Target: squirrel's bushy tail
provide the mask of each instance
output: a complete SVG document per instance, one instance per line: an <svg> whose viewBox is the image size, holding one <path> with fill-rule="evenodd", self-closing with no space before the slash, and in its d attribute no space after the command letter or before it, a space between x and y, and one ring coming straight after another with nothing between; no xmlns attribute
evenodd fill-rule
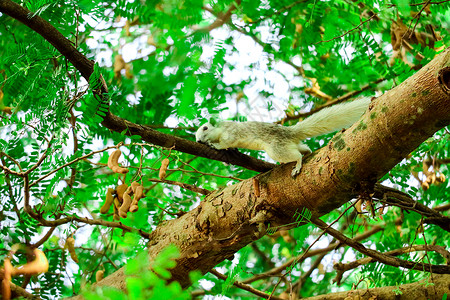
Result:
<svg viewBox="0 0 450 300"><path fill-rule="evenodd" d="M362 98L349 102L336 105L323 109L293 126L293 128L297 134L297 136L301 139L309 138L339 130L343 128L347 128L359 119L368 107L370 102L370 98Z"/></svg>

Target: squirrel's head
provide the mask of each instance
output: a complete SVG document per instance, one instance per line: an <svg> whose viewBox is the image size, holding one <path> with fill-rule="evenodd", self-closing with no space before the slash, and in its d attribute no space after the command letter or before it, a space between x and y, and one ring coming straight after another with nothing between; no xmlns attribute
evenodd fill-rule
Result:
<svg viewBox="0 0 450 300"><path fill-rule="evenodd" d="M211 130L215 128L212 124L208 122L200 126L196 133L196 140L197 142L207 144L210 138L209 137Z"/></svg>

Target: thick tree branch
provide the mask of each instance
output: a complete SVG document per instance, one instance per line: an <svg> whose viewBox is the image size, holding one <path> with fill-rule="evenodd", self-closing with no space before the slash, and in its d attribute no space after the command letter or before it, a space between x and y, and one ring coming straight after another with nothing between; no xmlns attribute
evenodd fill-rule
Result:
<svg viewBox="0 0 450 300"><path fill-rule="evenodd" d="M357 299L364 300L378 299L389 300L400 300L423 299L445 299L445 294L448 294L449 288L448 284L450 281L450 275L434 275L432 279L426 279L418 282L397 286L378 287L369 289L365 288L361 289L330 294L304 298L302 300L324 300L322 299L333 300Z"/></svg>
<svg viewBox="0 0 450 300"><path fill-rule="evenodd" d="M230 259L241 248L264 235L269 227L282 226L286 227L299 225L296 219L297 213L308 207L315 219L339 207L350 200L359 193L368 194L372 193L374 184L386 173L432 134L450 123L450 95L444 87L449 87L450 77L448 67L450 59L450 48L437 56L425 67L394 89L373 101L369 111L354 125L348 129L337 134L328 145L306 158L300 175L294 179L290 176L293 164L282 165L256 177L260 192L256 194L254 190L254 178L243 181L212 193L203 200L198 207L175 220L167 221L159 226L151 233L148 248L151 260L170 244L176 245L180 252L177 264L172 270L172 279L180 282L183 287L189 286L188 272L199 269L204 273L209 271L216 265L225 259ZM144 134L151 132L142 126L130 123L109 113L102 124L119 132L128 127L129 133L136 134L142 133L143 138L150 138ZM192 152L206 150L192 142L177 139L166 135L160 136L152 134L149 142L171 147L173 144L177 150L186 149ZM97 285L109 285L125 290L126 284L123 268L100 281ZM0 11L5 11L5 3L12 3L7 0L0 0Z"/></svg>
<svg viewBox="0 0 450 300"><path fill-rule="evenodd" d="M271 228L278 225L296 224L295 215L305 207L312 211L315 218L333 210L352 199L358 193L369 194L373 193L374 185L381 177L436 131L450 123L450 97L441 87L439 71L445 69L450 60L450 49L447 49L417 73L395 88L374 100L368 112L354 125L345 131L336 135L328 145L305 159L302 171L298 177L294 179L289 175L293 164L282 165L256 177L260 188L259 198L254 192L253 178L212 193L205 198L198 207L175 220L171 220L156 228L151 234L149 246L150 257L154 257L169 244L174 244L180 249L181 255L177 260L177 266L172 270L173 278L186 287L190 284L187 278L188 272L199 268L203 272L208 272L216 265L249 243L264 235L269 224ZM125 277L122 269L104 279L101 284L125 289Z"/></svg>
<svg viewBox="0 0 450 300"><path fill-rule="evenodd" d="M204 145L167 134L162 133L143 125L133 123L117 116L108 111L103 120L102 125L113 131L120 132L126 131L127 136L137 135L141 136L144 141L157 145L167 147L179 151L240 166L259 172L266 171L274 167L276 165L259 160L236 151L216 150ZM37 15L30 17L33 15L30 11L16 3L9 0L0 0L0 11L21 22L39 34L51 44L63 55L67 58L88 82L94 67L94 62L90 60L76 49L72 43L67 39L51 24ZM107 88L103 85L103 89Z"/></svg>

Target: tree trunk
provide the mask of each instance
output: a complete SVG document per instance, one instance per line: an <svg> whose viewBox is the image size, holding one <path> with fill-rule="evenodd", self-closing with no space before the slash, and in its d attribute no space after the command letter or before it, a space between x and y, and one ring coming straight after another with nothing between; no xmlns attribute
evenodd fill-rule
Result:
<svg viewBox="0 0 450 300"><path fill-rule="evenodd" d="M337 134L328 145L306 158L300 175L293 179L290 175L294 163L282 165L255 177L213 192L204 199L199 206L181 217L161 224L152 232L148 248L150 258L154 257L170 244L175 244L182 254L177 260L177 265L172 270L173 279L179 281L183 287L189 286L188 273L199 268L204 274L225 259L232 258L237 251L251 242L263 236L268 228L286 225L291 227L298 221L299 213L305 208L311 210L314 218L323 215L339 207L360 193L369 195L372 191L374 183L435 132L450 123L450 98L449 94L450 78L450 47L418 72L400 85L373 101L370 108L360 120L348 129ZM99 284L125 288L123 269L102 280Z"/></svg>
<svg viewBox="0 0 450 300"><path fill-rule="evenodd" d="M339 207L359 194L370 195L374 185L379 179L432 134L450 123L450 47L418 72L400 85L373 101L368 112L352 127L337 134L329 144L306 158L300 175L293 179L290 175L294 163L282 165L255 177L214 192L205 198L198 207L179 218L160 224L151 234L148 250L151 259L170 244L175 244L182 253L172 271L173 279L179 281L183 287L189 287L188 272L199 269L205 274L224 259L231 258L241 248L265 235L268 228L280 226L290 227L299 225L299 217L305 208L312 211L314 218L323 215ZM42 35L75 65L84 77L88 78L92 72L92 63L83 56L54 28L37 16L30 18L26 10L11 1L0 0L0 10L24 23ZM125 277L123 268L97 283L125 289ZM192 151L195 143L173 138L174 149L207 157L211 154ZM106 115L102 125L121 123L134 127L122 120L115 122L114 115ZM142 136L148 131L143 125L135 128L142 131ZM199 145L199 149L206 147Z"/></svg>

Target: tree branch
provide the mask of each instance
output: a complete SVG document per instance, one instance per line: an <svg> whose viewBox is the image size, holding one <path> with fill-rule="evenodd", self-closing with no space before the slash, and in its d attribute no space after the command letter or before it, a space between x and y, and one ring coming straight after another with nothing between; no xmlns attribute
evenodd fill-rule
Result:
<svg viewBox="0 0 450 300"><path fill-rule="evenodd" d="M414 246L405 247L386 252L385 251L384 255L398 256L399 255L417 251L434 251L442 255L445 260L446 260L447 264L450 262L450 253L443 246L433 245L428 246L426 245L412 245ZM346 264L340 263L335 263L334 268L337 272L336 277L333 281L337 283L337 285L341 285L342 275L347 271L358 267L365 264L366 264L378 261L371 257L366 257Z"/></svg>
<svg viewBox="0 0 450 300"><path fill-rule="evenodd" d="M429 279L421 280L417 282L408 284L392 286L353 290L349 291L334 293L305 298L302 300L321 300L325 299L330 300L356 299L367 300L375 299L392 300L426 299L445 299L445 295L448 294L448 282L450 282L450 275L434 275L432 280Z"/></svg>
<svg viewBox="0 0 450 300"><path fill-rule="evenodd" d="M372 259L379 262L392 266L397 267L401 267L420 271L429 272L440 274L450 274L450 266L444 265L435 265L409 261L401 259L370 249L366 248L364 245L349 238L344 235L337 230L330 227L324 222L318 219L311 221L320 228L338 240L348 245L353 248L359 252L368 256Z"/></svg>
<svg viewBox="0 0 450 300"><path fill-rule="evenodd" d="M143 125L133 123L117 116L108 111L103 119L102 125L111 130L118 132L122 132L126 130L125 135L129 136L136 135L141 136L144 141L154 144L190 154L224 162L242 167L259 172L267 171L276 165L245 155L237 151L223 150L217 150L205 145L187 140L167 134L162 133ZM74 65L74 66L88 82L94 67L94 62L90 60L76 49L71 42L67 39L51 24L37 15L30 17L33 15L30 11L16 3L9 0L0 0L0 12L4 13L21 22L39 34L51 44ZM103 93L106 88L103 82Z"/></svg>
<svg viewBox="0 0 450 300"><path fill-rule="evenodd" d="M352 199L359 193L369 195L373 193L374 184L421 143L437 131L450 123L450 96L441 87L438 74L445 69L450 59L450 47L437 56L425 67L398 86L372 102L368 111L358 122L348 129L337 134L330 143L305 159L301 173L295 179L290 176L292 163L279 166L266 173L256 176L260 191L259 196L255 195L253 177L211 193L194 209L175 220L170 220L159 226L151 233L148 248L150 259L154 257L170 244L176 245L180 252L176 267L172 269L172 279L180 282L183 287L189 286L188 273L194 269L206 273L223 260L231 257L241 248L264 235L270 224L270 228L296 223L295 213L306 208L310 210L314 218L324 215ZM122 269L101 281L101 285L112 286L125 289L125 275ZM399 262L394 258L381 256L382 261L396 266L419 267L413 262ZM362 248L347 238L346 242L373 255L373 250ZM450 266L431 266L432 270L445 272Z"/></svg>

